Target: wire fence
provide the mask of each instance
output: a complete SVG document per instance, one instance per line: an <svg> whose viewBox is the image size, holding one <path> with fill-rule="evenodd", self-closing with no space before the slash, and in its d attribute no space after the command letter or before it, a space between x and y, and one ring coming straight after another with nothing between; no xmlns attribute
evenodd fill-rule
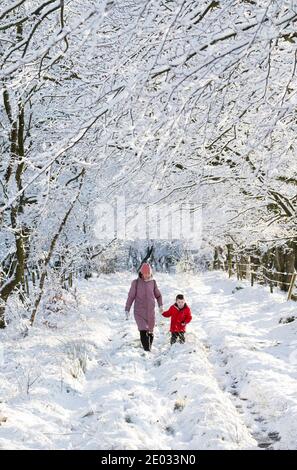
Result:
<svg viewBox="0 0 297 470"><path fill-rule="evenodd" d="M251 262L242 262L237 259L228 260L227 258L219 258L214 261L223 269L229 272L229 277L236 274L238 279L246 279L249 277L253 286L254 281L265 281L270 287L271 292L273 292L273 287L281 286L283 291L284 290L288 291L288 300L292 299L297 301L297 295L294 294L294 290L297 273L295 270L293 272L283 271L279 271L273 267L270 268L264 265L259 260L259 263ZM287 286L286 290L283 286Z"/></svg>

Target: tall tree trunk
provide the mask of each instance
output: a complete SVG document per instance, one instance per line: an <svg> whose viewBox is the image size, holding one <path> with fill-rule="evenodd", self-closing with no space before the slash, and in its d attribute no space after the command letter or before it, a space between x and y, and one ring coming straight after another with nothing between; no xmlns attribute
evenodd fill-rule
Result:
<svg viewBox="0 0 297 470"><path fill-rule="evenodd" d="M23 194L12 206L10 210L10 225L15 238L15 267L13 272L11 278L0 287L0 328L5 328L5 308L8 298L17 286L22 285L24 288L24 278L26 254L25 247L25 240L28 235L19 222L18 214L23 211ZM24 170L24 107L20 100L18 104L18 114L17 119L13 119L12 112L12 108L10 102L9 94L6 88L4 88L3 97L7 116L11 124L10 141L10 161L5 174L5 181L7 185L15 170L15 179L18 190L22 189L22 174Z"/></svg>
<svg viewBox="0 0 297 470"><path fill-rule="evenodd" d="M45 282L47 274L48 265L51 259L61 232L62 233L64 226L65 226L74 206L80 194L83 182L85 171L83 170L78 192L75 198L72 202L68 210L64 216L57 231L52 240L46 257L44 261L43 268L40 278L39 285L39 292L34 304L34 305L30 319L31 326L33 326L36 316L37 311L41 301L43 295Z"/></svg>

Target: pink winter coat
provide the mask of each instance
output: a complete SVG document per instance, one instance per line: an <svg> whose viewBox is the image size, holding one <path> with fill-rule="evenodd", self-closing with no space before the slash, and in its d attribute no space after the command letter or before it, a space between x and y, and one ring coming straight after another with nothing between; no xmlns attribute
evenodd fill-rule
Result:
<svg viewBox="0 0 297 470"><path fill-rule="evenodd" d="M140 277L132 281L125 308L126 311L130 311L131 306L134 300L134 316L139 330L146 330L153 331L155 324L155 299L160 307L163 303L161 294L154 279L146 281Z"/></svg>

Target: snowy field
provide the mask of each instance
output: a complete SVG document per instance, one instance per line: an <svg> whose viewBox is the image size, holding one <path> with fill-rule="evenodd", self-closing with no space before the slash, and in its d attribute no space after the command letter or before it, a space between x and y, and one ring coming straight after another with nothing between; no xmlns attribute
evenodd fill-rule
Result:
<svg viewBox="0 0 297 470"><path fill-rule="evenodd" d="M152 353L142 351L133 315L129 321L124 320L124 304L133 275L129 273L102 276L78 283L76 298L68 293L65 311L37 318L36 326L26 336L10 325L0 335L4 358L0 378L0 448L5 449L148 449L297 449L297 322L282 324L279 319L293 314L296 310L296 302L287 302L284 293L278 292L271 295L268 288L228 279L224 273L212 272L196 275L173 275L157 274L156 278L164 299L164 307L168 308L177 293L184 293L193 313L193 321L188 327L186 344L169 346L169 321L158 314Z"/></svg>

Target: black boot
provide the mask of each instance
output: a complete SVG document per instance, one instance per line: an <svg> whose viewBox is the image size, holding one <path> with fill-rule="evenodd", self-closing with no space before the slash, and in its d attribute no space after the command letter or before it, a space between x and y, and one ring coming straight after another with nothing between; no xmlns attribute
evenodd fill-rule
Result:
<svg viewBox="0 0 297 470"><path fill-rule="evenodd" d="M154 334L153 333L146 330L140 330L140 337L143 348L146 351L150 351L151 349L152 344L154 336Z"/></svg>
<svg viewBox="0 0 297 470"><path fill-rule="evenodd" d="M185 333L183 332L172 332L171 335L171 345L175 343L176 343L177 339L180 343L185 343Z"/></svg>

